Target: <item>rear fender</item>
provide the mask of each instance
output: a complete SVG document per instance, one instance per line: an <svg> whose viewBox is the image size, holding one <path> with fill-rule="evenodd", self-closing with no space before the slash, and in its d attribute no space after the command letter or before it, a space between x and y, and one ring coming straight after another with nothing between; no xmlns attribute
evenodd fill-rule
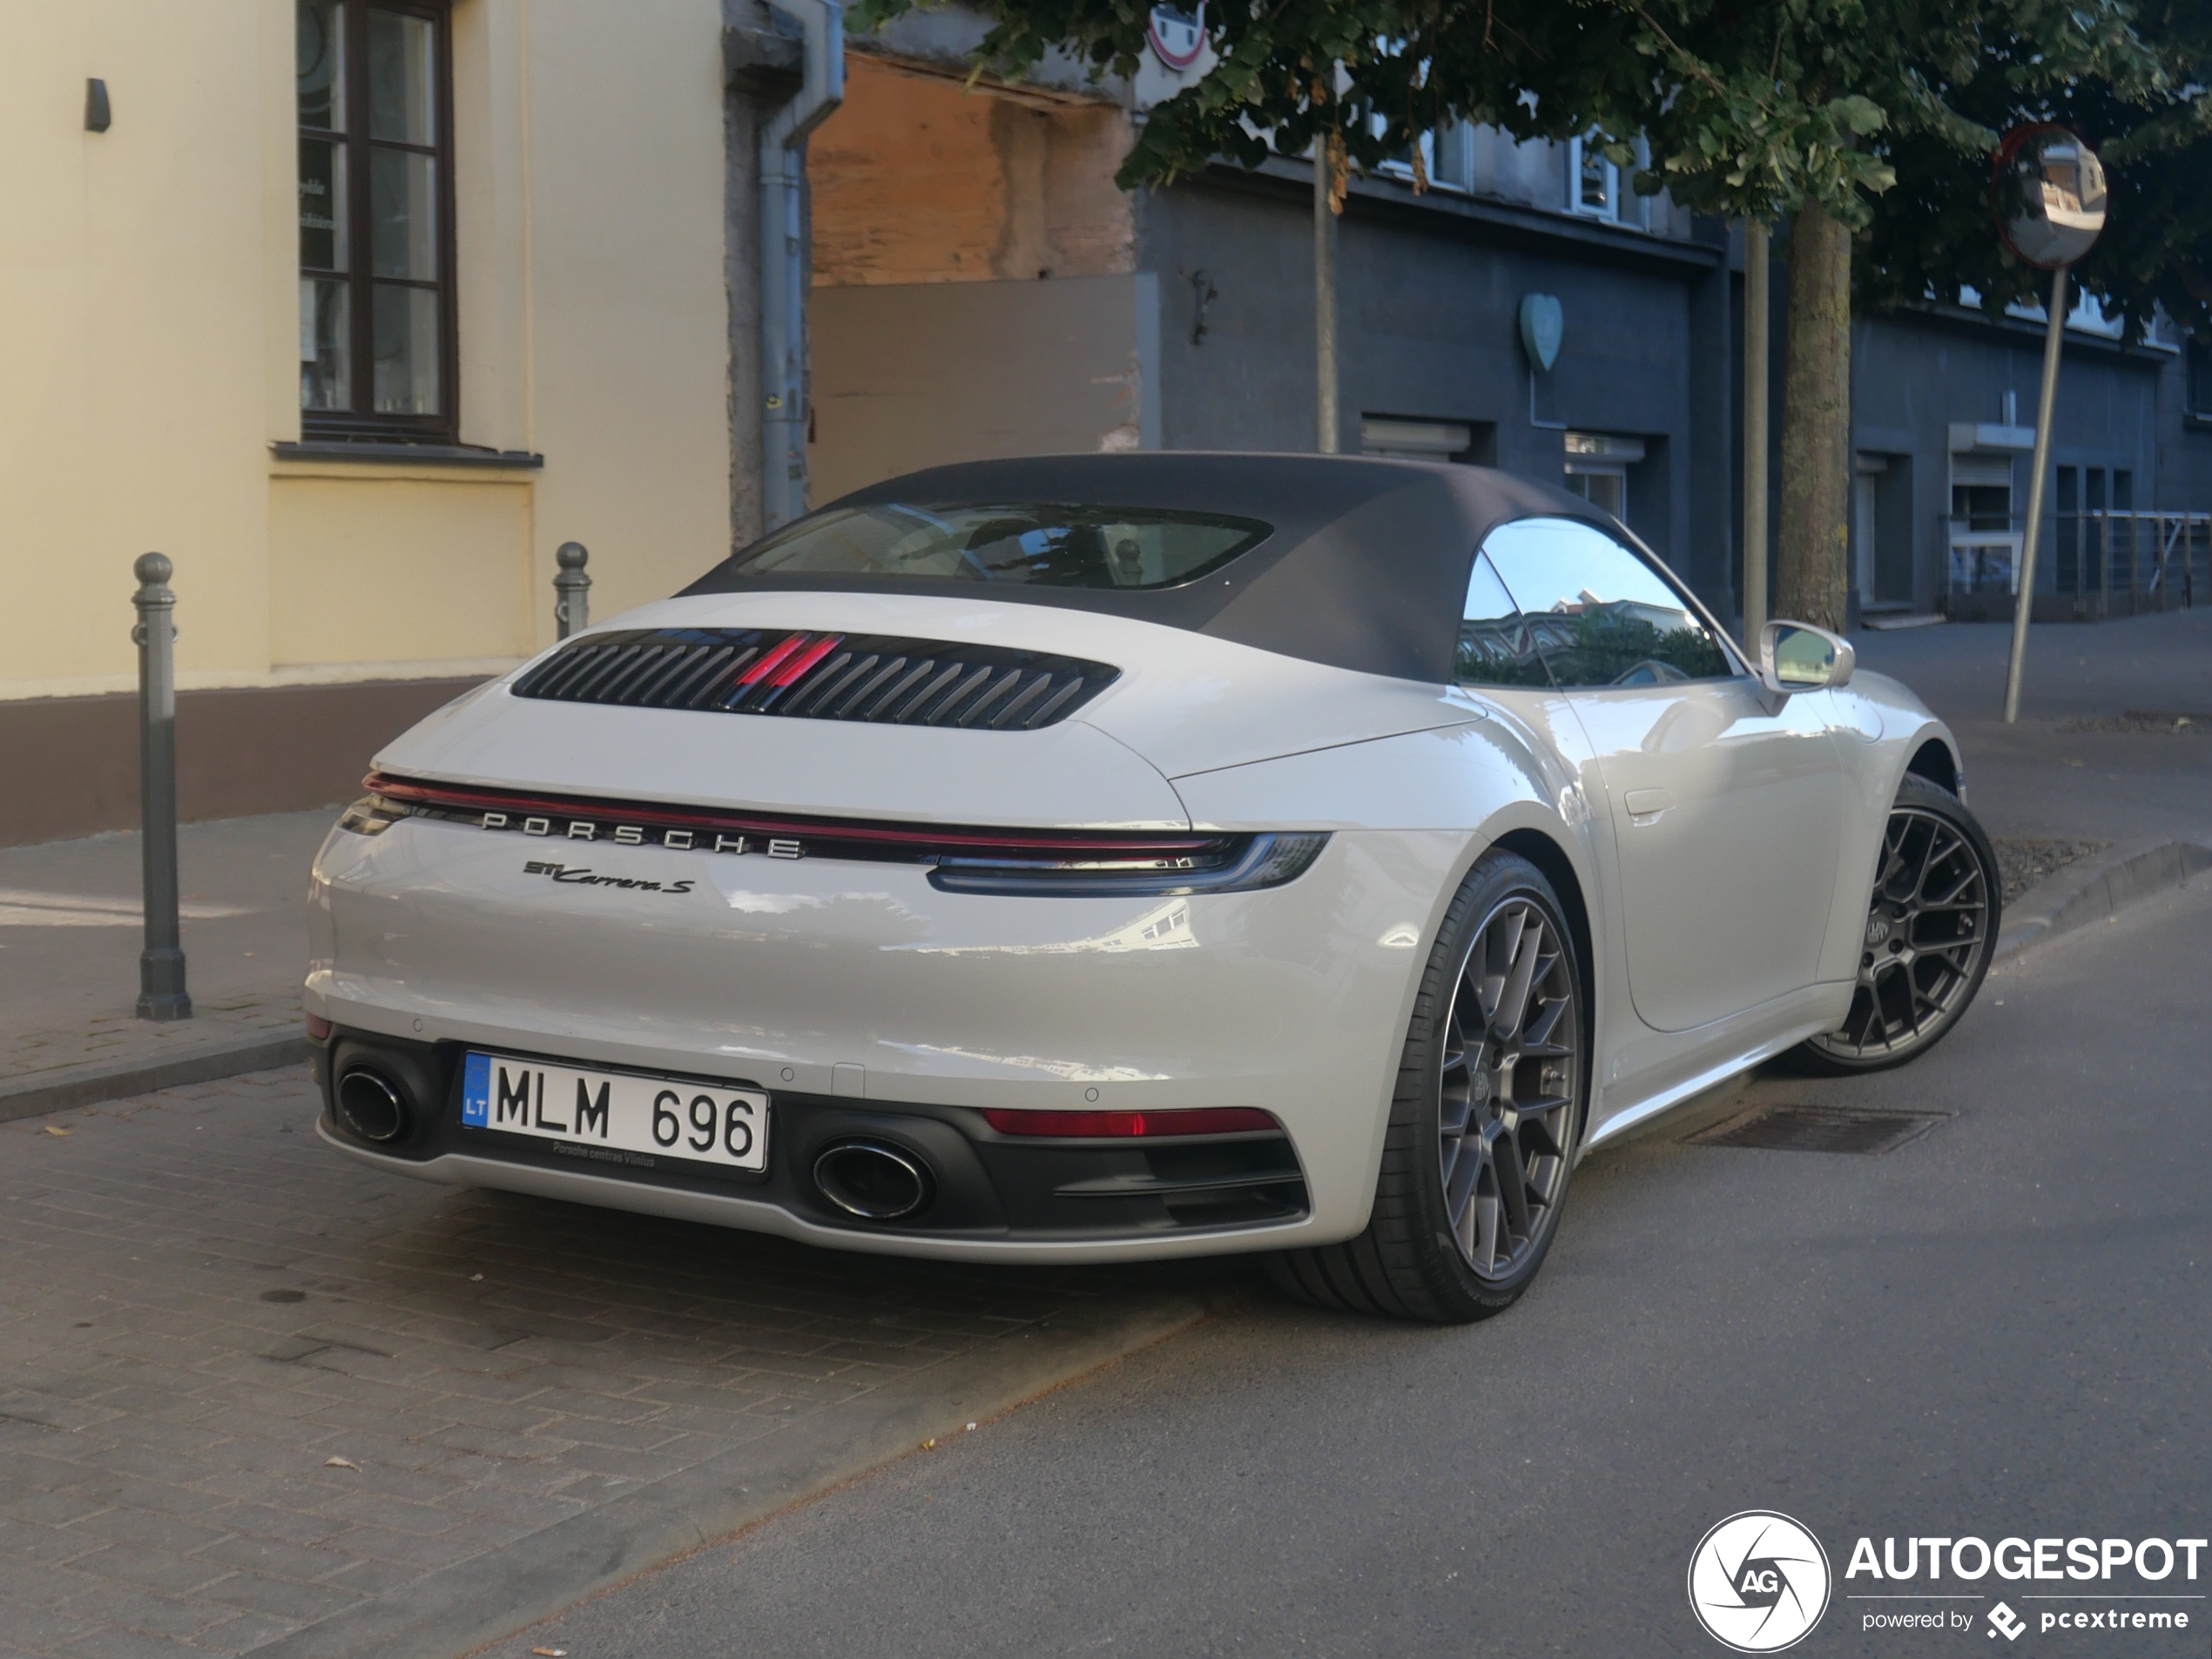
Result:
<svg viewBox="0 0 2212 1659"><path fill-rule="evenodd" d="M1588 930L1585 985L1591 995L1593 1031L1604 1030L1603 919L1588 819L1575 780L1501 719L1481 718L1446 728L1380 738L1178 778L1174 782L1195 826L1210 829L1325 829L1389 844L1399 856L1421 859L1424 911L1388 929L1379 941L1401 953L1393 1030L1402 1042L1432 948L1462 882L1481 855L1507 836L1541 836L1560 852L1578 886ZM1396 1081L1395 1067L1383 1067L1372 1105L1373 1134L1367 1151L1368 1191L1379 1161Z"/></svg>

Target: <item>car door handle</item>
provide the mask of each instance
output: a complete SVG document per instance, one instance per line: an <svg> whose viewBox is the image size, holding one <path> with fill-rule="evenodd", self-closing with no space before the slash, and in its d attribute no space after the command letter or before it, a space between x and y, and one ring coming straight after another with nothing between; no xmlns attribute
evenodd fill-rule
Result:
<svg viewBox="0 0 2212 1659"><path fill-rule="evenodd" d="M1671 792L1661 788L1646 788L1628 791L1624 797L1624 803L1633 822L1641 826L1656 821L1659 815L1675 804Z"/></svg>

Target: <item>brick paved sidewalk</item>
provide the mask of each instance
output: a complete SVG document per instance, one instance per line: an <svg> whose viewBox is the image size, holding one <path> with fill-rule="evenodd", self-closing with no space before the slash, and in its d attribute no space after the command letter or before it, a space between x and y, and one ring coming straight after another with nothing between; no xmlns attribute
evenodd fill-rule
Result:
<svg viewBox="0 0 2212 1659"><path fill-rule="evenodd" d="M0 1120L28 1090L45 1093L222 1050L257 1049L300 1030L300 983L304 972L307 871L334 814L318 811L187 825L179 832L184 941L196 1017L167 1024L135 1019L141 935L138 837L122 833L0 849ZM98 1099L101 1090L88 1087L72 1099ZM183 1081L173 1070L159 1082Z"/></svg>
<svg viewBox="0 0 2212 1659"><path fill-rule="evenodd" d="M323 1622L387 1615L444 1571L530 1545L556 1526L685 1476L769 1464L793 1433L838 1438L840 1417L954 1361L980 1360L1118 1298L1157 1301L1195 1273L984 1271L836 1255L721 1230L405 1181L345 1161L313 1135L316 1103L304 1069L289 1068L0 1127L0 1653L64 1656L239 1653Z"/></svg>
<svg viewBox="0 0 2212 1659"><path fill-rule="evenodd" d="M303 1030L299 976L293 973L282 986L194 996L194 1017L186 1022L162 1022L138 1020L128 1008L98 1013L74 1021L31 1025L0 1021L0 1082L20 1081L28 1083L87 1066L149 1065L210 1049L298 1034Z"/></svg>

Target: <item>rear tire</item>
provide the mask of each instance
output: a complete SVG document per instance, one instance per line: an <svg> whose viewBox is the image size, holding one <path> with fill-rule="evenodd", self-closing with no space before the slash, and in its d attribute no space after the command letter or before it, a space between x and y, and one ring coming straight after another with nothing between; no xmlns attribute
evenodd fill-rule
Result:
<svg viewBox="0 0 2212 1659"><path fill-rule="evenodd" d="M1954 795L1922 778L1907 774L1900 786L1885 831L1882 855L1871 896L1858 978L1850 1011L1838 1030L1810 1039L1783 1058L1793 1069L1818 1075L1854 1075L1901 1065L1923 1055L1952 1028L1976 996L1989 968L2001 921L2003 883L1994 850L1978 820Z"/></svg>
<svg viewBox="0 0 2212 1659"><path fill-rule="evenodd" d="M1270 1261L1271 1278L1286 1294L1327 1307L1379 1317L1463 1324L1500 1312L1518 1299L1538 1273L1557 1230L1586 1113L1589 1028L1580 956L1557 896L1541 870L1520 856L1495 848L1479 860L1448 909L1424 973L1404 1047L1370 1224L1347 1243L1282 1253Z"/></svg>

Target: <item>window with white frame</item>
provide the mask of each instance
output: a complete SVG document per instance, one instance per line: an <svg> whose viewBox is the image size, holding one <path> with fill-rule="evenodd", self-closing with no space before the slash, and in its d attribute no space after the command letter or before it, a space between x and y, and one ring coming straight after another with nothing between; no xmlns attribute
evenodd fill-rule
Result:
<svg viewBox="0 0 2212 1659"><path fill-rule="evenodd" d="M2185 342L2186 388L2185 407L2187 414L2202 418L2212 417L2212 345L2191 336Z"/></svg>
<svg viewBox="0 0 2212 1659"><path fill-rule="evenodd" d="M1567 177L1569 212L1616 223L1622 219L1622 180L1619 167L1603 154L1600 141L1595 135L1568 140Z"/></svg>
<svg viewBox="0 0 2212 1659"><path fill-rule="evenodd" d="M1385 175L1409 182L1415 178L1414 152L1418 150L1421 172L1430 185L1463 192L1472 188L1474 130L1469 123L1457 120L1419 134L1412 146L1383 160L1377 170ZM1379 135L1386 125L1383 117L1371 117L1371 129Z"/></svg>
<svg viewBox="0 0 2212 1659"><path fill-rule="evenodd" d="M1460 121L1441 125L1428 135L1429 170L1433 183L1450 189L1465 191L1473 189L1474 128L1468 122Z"/></svg>

